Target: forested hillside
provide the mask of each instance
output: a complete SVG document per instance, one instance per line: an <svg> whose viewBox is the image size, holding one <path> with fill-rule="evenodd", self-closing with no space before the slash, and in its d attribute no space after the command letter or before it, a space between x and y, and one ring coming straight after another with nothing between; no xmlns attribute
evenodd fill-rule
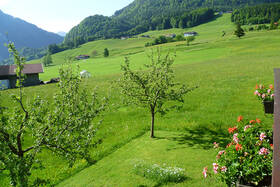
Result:
<svg viewBox="0 0 280 187"><path fill-rule="evenodd" d="M36 26L18 18L8 15L4 13L0 10L0 62L4 59L8 58L9 54L7 49L4 45L4 43L7 43L7 39L8 40L15 42L16 47L19 48L39 48L46 47L50 44L56 43L60 43L63 41L63 37L60 36L56 34L48 32L39 28ZM35 49L28 49L29 53L32 53L32 51L38 51Z"/></svg>
<svg viewBox="0 0 280 187"><path fill-rule="evenodd" d="M126 7L117 11L112 17L98 16L99 15L93 16L87 18L74 28L66 35L65 44L71 47L93 40L103 38L113 38L123 36L135 35L150 30L157 30L181 27L182 28L190 27L196 25L209 21L213 18L212 10L217 11L221 11L232 10L239 7L256 5L256 4L280 2L280 0L136 0Z"/></svg>
<svg viewBox="0 0 280 187"><path fill-rule="evenodd" d="M258 24L271 23L277 22L280 18L280 3L277 3L273 4L259 5L251 7L247 7L240 9L234 11L231 18L233 22L239 23L243 25L246 24Z"/></svg>

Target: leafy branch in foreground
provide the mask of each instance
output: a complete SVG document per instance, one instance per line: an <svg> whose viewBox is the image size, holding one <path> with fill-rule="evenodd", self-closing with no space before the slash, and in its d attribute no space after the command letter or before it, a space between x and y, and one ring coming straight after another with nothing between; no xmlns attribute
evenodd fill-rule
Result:
<svg viewBox="0 0 280 187"><path fill-rule="evenodd" d="M125 64L121 66L123 72L123 76L119 79L119 85L121 89L121 93L126 96L127 101L137 105L142 106L150 110L151 118L151 138L155 137L154 136L154 125L155 117L156 113L164 114L172 108L178 107L177 103L184 103L184 95L196 88L189 88L174 81L174 73L171 67L174 62L174 58L169 53L162 57L159 48L155 55L153 51L150 56L150 63L145 65L146 71L133 71L130 67L129 59L127 57L125 60ZM174 101L173 105L170 103L167 104L168 101Z"/></svg>
<svg viewBox="0 0 280 187"><path fill-rule="evenodd" d="M89 97L88 91L80 88L81 80L78 73L73 70L70 65L59 70L61 81L58 86L59 90L54 97L54 101L51 103L37 96L33 101L27 104L23 101L24 97L22 84L24 76L22 72L24 65L24 58L20 57L12 42L8 44L9 51L13 54L15 62L17 66L17 73L19 89L19 95L14 95L13 99L20 107L1 108L0 115L0 170L6 170L9 175L12 186L30 186L29 180L32 170L38 166L42 166L42 162L41 158L36 156L44 149L47 149L66 159L71 167L77 159L85 159L90 163L94 162L89 153L91 148L101 141L94 139L97 130L98 124L92 122L105 108L107 102L98 99L96 92ZM44 182L45 180L38 179L34 182ZM25 143L27 137L29 141Z"/></svg>

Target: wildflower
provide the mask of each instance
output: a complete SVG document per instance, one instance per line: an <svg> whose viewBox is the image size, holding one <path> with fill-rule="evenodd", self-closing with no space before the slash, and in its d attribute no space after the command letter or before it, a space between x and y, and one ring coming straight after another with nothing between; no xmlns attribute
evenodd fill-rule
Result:
<svg viewBox="0 0 280 187"><path fill-rule="evenodd" d="M219 167L217 163L213 163L213 170L216 175L218 173L218 169Z"/></svg>
<svg viewBox="0 0 280 187"><path fill-rule="evenodd" d="M273 144L270 144L271 149L273 150Z"/></svg>
<svg viewBox="0 0 280 187"><path fill-rule="evenodd" d="M266 155L270 153L268 149L263 147L263 148L260 149L259 154L260 155Z"/></svg>
<svg viewBox="0 0 280 187"><path fill-rule="evenodd" d="M216 157L218 160L221 156L221 155L225 153L224 149L223 151L219 151L218 155Z"/></svg>
<svg viewBox="0 0 280 187"><path fill-rule="evenodd" d="M237 120L237 122L241 122L243 120L243 116L239 116Z"/></svg>
<svg viewBox="0 0 280 187"><path fill-rule="evenodd" d="M204 167L203 172L202 171L204 178L207 178L207 174L208 168L206 167Z"/></svg>
<svg viewBox="0 0 280 187"><path fill-rule="evenodd" d="M244 154L245 157L249 155L248 151L247 153L246 151Z"/></svg>
<svg viewBox="0 0 280 187"><path fill-rule="evenodd" d="M253 127L251 126L253 125L248 125L244 127L244 132L249 128Z"/></svg>
<svg viewBox="0 0 280 187"><path fill-rule="evenodd" d="M235 148L237 152L238 151L242 149L242 147L240 144L236 144Z"/></svg>
<svg viewBox="0 0 280 187"><path fill-rule="evenodd" d="M234 133L237 129L237 127L232 127L234 128L229 128L228 131L230 134Z"/></svg>
<svg viewBox="0 0 280 187"><path fill-rule="evenodd" d="M256 119L256 123L261 123L261 120L257 118Z"/></svg>
<svg viewBox="0 0 280 187"><path fill-rule="evenodd" d="M261 133L260 136L260 140L263 141L266 137L265 133Z"/></svg>
<svg viewBox="0 0 280 187"><path fill-rule="evenodd" d="M237 145L239 141L238 137L238 133L237 133L233 135L233 140Z"/></svg>
<svg viewBox="0 0 280 187"><path fill-rule="evenodd" d="M271 93L271 89L268 89L267 92L269 95Z"/></svg>
<svg viewBox="0 0 280 187"><path fill-rule="evenodd" d="M272 84L268 87L271 89L274 89L273 85Z"/></svg>
<svg viewBox="0 0 280 187"><path fill-rule="evenodd" d="M262 94L262 95L263 100L266 96L266 94Z"/></svg>
<svg viewBox="0 0 280 187"><path fill-rule="evenodd" d="M228 171L227 170L227 168L228 167L225 166L221 167L221 171L224 172Z"/></svg>
<svg viewBox="0 0 280 187"><path fill-rule="evenodd" d="M275 95L276 94L271 94L271 98L273 98Z"/></svg>
<svg viewBox="0 0 280 187"><path fill-rule="evenodd" d="M254 95L258 95L259 93L257 89L254 93Z"/></svg>
<svg viewBox="0 0 280 187"><path fill-rule="evenodd" d="M219 147L219 143L214 142L213 145L214 143L214 147L215 149Z"/></svg>
<svg viewBox="0 0 280 187"><path fill-rule="evenodd" d="M227 148L231 146L232 144L233 143L229 143L226 147Z"/></svg>
<svg viewBox="0 0 280 187"><path fill-rule="evenodd" d="M251 120L249 123L252 124L257 122L255 120Z"/></svg>

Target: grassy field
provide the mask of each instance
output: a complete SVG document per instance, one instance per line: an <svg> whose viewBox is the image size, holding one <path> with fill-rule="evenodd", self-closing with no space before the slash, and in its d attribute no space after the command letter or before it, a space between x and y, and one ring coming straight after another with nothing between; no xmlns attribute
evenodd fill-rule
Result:
<svg viewBox="0 0 280 187"><path fill-rule="evenodd" d="M208 23L187 30L199 33L199 35L190 46L186 46L185 42L180 42L165 44L160 46L163 53L170 51L177 55L174 67L177 81L192 86L198 84L199 88L186 96L186 101L181 111L173 111L165 116L157 116L155 125L157 139L151 141L146 133L149 128L150 117L146 110L132 106L126 106L122 104L118 88L112 87L112 82L120 77L120 64L124 62L124 57L128 55L133 68L137 69L148 61L147 54L151 48L145 48L144 44L153 39L139 39L95 41L86 44L77 49L66 51L53 55L54 65L45 69L45 73L41 75L41 79L48 80L53 77L57 77L59 65L63 63L66 57L82 54L89 54L94 50L98 51L98 56L82 61L77 62L82 70L87 70L93 74L92 78L85 80L83 85L91 89L98 87L100 93L110 96L110 106L104 117L104 121L98 133L98 137L103 139L103 143L91 152L99 162L95 165L87 168L84 161L78 162L73 168L69 169L63 160L52 155L45 150L40 156L44 161L45 169L41 171L33 171L32 179L38 176L52 180L54 185L64 181L61 185L102 186L115 186L121 184L120 186L157 185L152 182L133 174L131 168L134 159L140 159L156 163L165 163L171 166L177 166L186 169L187 180L177 185L198 186L219 186L220 184L209 179L205 181L202 178L202 168L206 165L210 167L215 158L215 151L211 149L213 141L223 141L223 136L227 128L234 125L238 116L242 115L249 119L261 118L266 126L272 126L272 117L264 115L262 105L253 94L256 83L273 84L273 69L280 66L279 55L280 30L270 31L248 32L244 38L239 39L232 35L235 26L230 22L230 15L227 14ZM37 93L50 99L57 89L55 84L26 88L27 102ZM8 95L18 92L16 90L1 92L1 104L11 106ZM186 30L178 29L148 32L153 37L168 33L182 33ZM3 172L0 176L0 186L7 186L9 180ZM102 52L105 47L109 48L111 55L107 58L102 58ZM180 142L173 140L182 138L183 134L187 134L185 140ZM225 37L221 37L223 30L227 33ZM123 167L117 163L125 163ZM192 158L198 159L193 162Z"/></svg>

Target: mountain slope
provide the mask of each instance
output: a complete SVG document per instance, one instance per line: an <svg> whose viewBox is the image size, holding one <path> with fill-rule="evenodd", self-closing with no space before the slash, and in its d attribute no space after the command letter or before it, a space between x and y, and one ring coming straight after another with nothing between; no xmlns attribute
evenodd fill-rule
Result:
<svg viewBox="0 0 280 187"><path fill-rule="evenodd" d="M75 42L80 44L97 39L108 38L114 38L129 35L133 35L145 32L149 30L158 30L181 27L182 28L191 27L208 21L212 19L212 14L207 13L203 13L202 16L197 16L201 14L201 9L211 7L213 10L218 11L232 10L236 8L264 3L280 2L280 0L136 0L110 17L100 16L91 16L87 18L74 28L66 35L65 40L66 43ZM78 37L79 41L73 41ZM203 21L199 20L203 16ZM187 23L190 19L191 23Z"/></svg>
<svg viewBox="0 0 280 187"><path fill-rule="evenodd" d="M2 44L7 43L7 39L14 42L17 48L29 47L30 48L40 48L45 47L50 44L56 43L60 43L63 41L63 37L62 37L58 35L41 29L36 26L18 18L13 17L4 13L0 10L0 61L10 56L9 55L7 48Z"/></svg>

